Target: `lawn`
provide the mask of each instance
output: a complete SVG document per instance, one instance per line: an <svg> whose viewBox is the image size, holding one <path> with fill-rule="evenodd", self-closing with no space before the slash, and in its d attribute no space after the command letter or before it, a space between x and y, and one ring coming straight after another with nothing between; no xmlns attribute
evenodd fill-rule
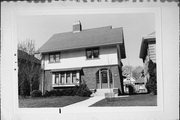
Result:
<svg viewBox="0 0 180 120"><path fill-rule="evenodd" d="M62 96L58 97L52 97L42 98L44 97L36 98L20 98L19 101L19 107L22 108L32 108L47 107L62 107L75 103L88 99L89 97L72 96L71 96Z"/></svg>
<svg viewBox="0 0 180 120"><path fill-rule="evenodd" d="M138 95L131 95L128 97L124 97L109 99L102 99L104 100L99 101L89 107L100 107L115 106L119 107L120 106L157 106L157 95L144 94L140 94Z"/></svg>

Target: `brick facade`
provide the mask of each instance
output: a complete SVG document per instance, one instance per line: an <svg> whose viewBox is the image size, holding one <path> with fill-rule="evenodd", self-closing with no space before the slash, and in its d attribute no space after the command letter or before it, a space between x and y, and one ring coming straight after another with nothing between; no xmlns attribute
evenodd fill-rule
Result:
<svg viewBox="0 0 180 120"><path fill-rule="evenodd" d="M52 86L52 75L51 71L45 71L44 80L44 90L45 90L49 91L53 89Z"/></svg>
<svg viewBox="0 0 180 120"><path fill-rule="evenodd" d="M119 89L121 91L120 77L118 65L113 65L109 66L104 66L88 67L82 68L81 75L81 81L84 81L87 85L89 89L97 89L97 83L96 85L97 80L96 75L97 72L102 69L109 69L111 71L112 75L113 84L112 87L115 88ZM43 77L44 81L43 84L44 88L43 91L45 92L47 90L49 91L53 89L52 84L52 74L50 70L46 70L48 71L45 71L43 76L45 77ZM41 81L41 85L40 89L42 89L42 83Z"/></svg>
<svg viewBox="0 0 180 120"><path fill-rule="evenodd" d="M119 65L115 65L111 66L105 66L97 67L99 66L95 67L91 67L83 68L81 78L81 80L84 80L87 85L89 89L97 89L96 80L96 74L98 71L99 70L104 68L108 69L112 72L113 86L115 88L119 88L117 89L121 90L120 77L118 66Z"/></svg>

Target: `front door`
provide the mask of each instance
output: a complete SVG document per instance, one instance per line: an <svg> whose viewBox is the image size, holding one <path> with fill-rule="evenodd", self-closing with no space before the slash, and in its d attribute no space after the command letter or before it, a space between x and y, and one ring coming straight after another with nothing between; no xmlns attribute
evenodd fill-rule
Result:
<svg viewBox="0 0 180 120"><path fill-rule="evenodd" d="M101 70L101 88L108 88L108 77L107 70Z"/></svg>
<svg viewBox="0 0 180 120"><path fill-rule="evenodd" d="M111 87L110 86L111 83L112 85L112 78L109 78L113 76L110 75L110 73L108 69L102 69L98 71L96 75L97 83L97 89L102 89Z"/></svg>

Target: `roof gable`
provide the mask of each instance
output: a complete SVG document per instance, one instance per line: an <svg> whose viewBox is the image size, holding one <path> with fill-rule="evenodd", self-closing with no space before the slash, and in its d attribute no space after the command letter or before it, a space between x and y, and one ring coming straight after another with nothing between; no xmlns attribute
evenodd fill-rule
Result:
<svg viewBox="0 0 180 120"><path fill-rule="evenodd" d="M98 46L108 45L115 44L119 44L124 42L123 37L123 29L121 28L116 28L112 29L112 26L105 26L107 27L96 28L83 30L79 32L75 33L71 32L62 33L54 34L39 50L39 52L43 53L59 51L66 50L74 49L91 47Z"/></svg>
<svg viewBox="0 0 180 120"><path fill-rule="evenodd" d="M144 60L147 54L148 43L149 44L155 44L156 42L155 32L152 33L145 37L143 37L141 44L139 58L142 58Z"/></svg>

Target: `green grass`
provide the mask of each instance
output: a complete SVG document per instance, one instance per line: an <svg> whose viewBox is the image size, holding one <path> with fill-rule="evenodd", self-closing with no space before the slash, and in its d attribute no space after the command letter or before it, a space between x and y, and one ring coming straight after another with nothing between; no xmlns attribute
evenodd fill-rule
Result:
<svg viewBox="0 0 180 120"><path fill-rule="evenodd" d="M110 106L118 106L116 107L123 106L157 106L157 95L143 94L139 94L141 95L131 95L128 97L114 98L108 99L104 99L90 106L91 107L101 107L105 106L103 107Z"/></svg>
<svg viewBox="0 0 180 120"><path fill-rule="evenodd" d="M36 98L23 98L25 99L21 98L19 100L19 107L22 108L32 108L47 107L62 107L75 103L88 99L89 97L72 96L71 96L62 96L58 97L52 97L42 98L44 97Z"/></svg>

